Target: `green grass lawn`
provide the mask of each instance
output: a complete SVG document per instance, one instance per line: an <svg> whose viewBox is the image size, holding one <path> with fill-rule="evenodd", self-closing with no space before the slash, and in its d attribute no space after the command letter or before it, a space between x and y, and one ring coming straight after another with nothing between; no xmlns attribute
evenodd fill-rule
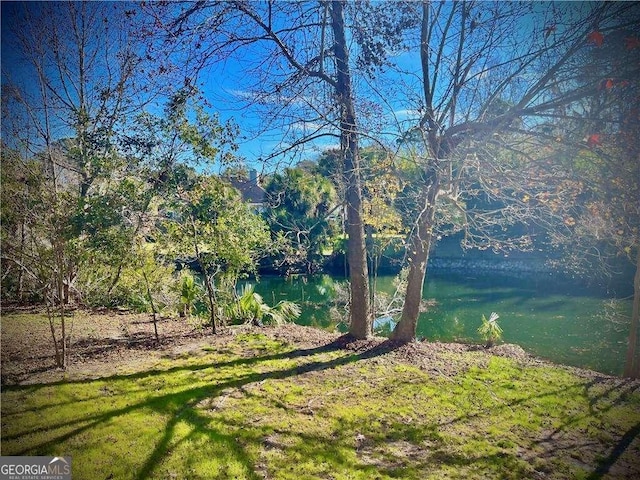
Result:
<svg viewBox="0 0 640 480"><path fill-rule="evenodd" d="M72 455L73 479L143 478L192 479L443 479L509 479L638 478L640 451L640 392L636 383L599 377L583 378L564 368L543 365L521 366L507 358L493 357L452 376L432 375L407 363L387 358L384 354L326 348L297 349L262 334L248 333L232 337L227 344L205 347L202 352L174 360L163 360L149 370L99 379L21 386L2 386L2 455ZM457 362L454 355L444 361Z"/></svg>

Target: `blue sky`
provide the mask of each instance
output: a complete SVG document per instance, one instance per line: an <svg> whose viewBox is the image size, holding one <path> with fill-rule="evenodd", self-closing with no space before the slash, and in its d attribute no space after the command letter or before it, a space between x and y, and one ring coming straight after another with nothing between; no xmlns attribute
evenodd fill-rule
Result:
<svg viewBox="0 0 640 480"><path fill-rule="evenodd" d="M360 117L363 128L378 140L393 146L400 133L417 123L420 117L418 108L422 93L420 82L421 72L419 52L415 44L413 50L389 52L390 58L397 68L377 72L373 81L361 72L352 69L360 112L373 112L367 119L365 114ZM252 84L244 69L245 63L251 64L250 60L240 63L237 58L232 58L223 64L211 66L201 79L204 83L202 87L206 97L211 100L214 109L219 111L224 119L232 117L240 124L242 134L246 137L241 143L240 154L250 162L270 155L275 148L281 147L285 128L313 130L316 124L312 121L296 122L292 125L269 129L256 138L252 133L263 126L264 118L259 115L254 108L237 109L238 102L252 97L247 84ZM339 138L327 137L307 145L302 156L294 157L287 155L282 160L286 163L302 159L312 159L318 156L323 149L339 146ZM545 24L545 12L538 11L537 4L532 4L531 16L523 18L521 23L513 32L513 38L530 35L535 23ZM247 47L244 54L248 58L260 53L260 47ZM358 51L355 42L349 39L352 59ZM364 134L361 140L364 145L373 142ZM453 55L450 46L445 46L445 54ZM445 89L449 86L444 84L441 88ZM382 86L382 95L378 90Z"/></svg>
<svg viewBox="0 0 640 480"><path fill-rule="evenodd" d="M198 86L211 106L211 110L218 113L223 121L232 119L240 126L239 150L238 154L246 159L249 166L259 166L258 160L269 156L286 141L287 132L295 134L302 130L313 131L317 124L312 120L307 122L291 121L285 118L276 118L273 125L269 126L256 108L246 108L246 102L254 97L249 88L255 81L247 71L247 66L251 66L261 52L259 47L245 49L242 54L229 58L225 61L211 64L201 72ZM417 48L409 52L392 52L392 59L403 73L390 70L378 72L374 81L376 89L384 84L384 93L380 95L372 89L368 77L354 71L354 84L358 92L359 105L369 101L366 110L374 113L362 117L368 131L378 140L391 144L398 133L415 123L419 119L418 102L421 95L419 80L420 63ZM3 84L7 72L28 86L31 73L20 67L14 52L9 49L7 40L11 25L15 20L11 13L12 9L22 7L18 4L2 2L2 30L3 34L2 51ZM285 165L298 160L315 158L325 149L338 146L338 138L327 136L306 145L300 156L286 155L280 159ZM532 29L531 16L513 33L514 37L525 34ZM545 23L544 12L540 11L533 14ZM266 107L276 105L278 100L266 99ZM159 112L162 106L156 103L156 107L150 109ZM266 169L274 168L276 164L272 162ZM316 103L316 99L308 98L309 103ZM355 45L352 41L352 56L355 52ZM365 135L362 140L364 144L369 142ZM37 8L37 4L33 3L28 8ZM533 8L540 6L545 4L535 3ZM304 91L300 98L304 100Z"/></svg>
<svg viewBox="0 0 640 480"><path fill-rule="evenodd" d="M247 159L249 164L256 164L258 159L269 157L276 150L287 144L287 134L298 133L303 130L313 132L319 122L312 120L304 121L290 121L282 116L280 125L276 118L271 129L258 110L279 103L277 98L266 98L265 103L257 108L253 105L246 108L246 104L255 98L255 79L251 77L251 69L263 54L265 42L243 48L242 53L218 63L211 63L202 72L198 85L211 105L213 111L217 111L223 120L233 118L240 126L241 134L239 154ZM393 142L399 131L398 121L405 122L403 128L407 128L406 122L410 118L415 122L418 118L418 113L406 99L397 100L389 97L384 102L376 100L376 120L389 135L383 135L379 128L375 133L377 139ZM279 165L286 165L299 160L317 158L326 149L339 147L339 139L334 128L334 137L327 136L306 144L302 152L295 155L287 154L277 159ZM394 60L406 70L417 74L420 66L418 52L398 53L393 55ZM371 100L375 95L367 95L367 78L354 71L354 83L359 92L358 99ZM318 98L306 91L300 93L300 102L321 103ZM260 31L255 27L246 27L243 33L253 28L253 33ZM393 83L393 73L384 80ZM271 162L265 169L273 168L276 164ZM352 41L351 46L353 56L356 46ZM364 145L368 141L363 139Z"/></svg>
<svg viewBox="0 0 640 480"><path fill-rule="evenodd" d="M239 150L238 154L246 159L249 166L258 166L258 159L267 157L282 140L282 129L275 128L263 133L258 137L255 132L263 126L263 119L252 109L244 107L240 104L249 99L249 93L241 80L246 76L242 59L235 58L225 62L218 62L205 68L201 73L198 85L206 99L210 104L210 112L218 114L222 121L232 120L240 126ZM19 85L22 91L35 97L39 95L35 72L32 67L23 57L16 47L17 37L12 33L15 28L22 30L20 11L25 8L33 15L39 11L41 2L12 2L2 1L2 43L2 83L5 87L9 84ZM145 107L152 113L161 115L166 97L161 96ZM324 142L310 149L310 156L316 156L321 149L337 145L336 142ZM62 137L72 135L73 131L67 127L59 126L57 136ZM12 136L3 128L3 139L11 144ZM119 5L127 5L121 1ZM55 1L48 4L55 5Z"/></svg>

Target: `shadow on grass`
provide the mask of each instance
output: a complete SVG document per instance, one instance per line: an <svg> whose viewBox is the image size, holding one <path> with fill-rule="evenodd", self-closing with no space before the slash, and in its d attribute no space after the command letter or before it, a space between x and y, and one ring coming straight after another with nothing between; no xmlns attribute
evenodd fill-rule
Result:
<svg viewBox="0 0 640 480"><path fill-rule="evenodd" d="M38 384L10 385L3 385L3 391L19 391L26 390L32 392L52 386L75 384L84 384L95 381L105 381L132 380L175 373L182 371L194 371L205 370L213 367L220 368L231 368L241 366L249 366L267 361L299 358L311 356L325 352L336 351L344 348L345 340L341 337L330 343L313 348L305 349L298 349L272 354L240 358L226 362L210 363L202 363L195 365L179 365L174 367L153 369L129 374L118 374L105 377L100 377L85 379L59 380L60 381Z"/></svg>
<svg viewBox="0 0 640 480"><path fill-rule="evenodd" d="M213 369L219 374L221 369L230 368L229 374L216 381L174 392L154 395L139 401L103 412L86 415L58 423L47 423L41 427L3 436L4 441L20 441L23 437L51 432L60 429L72 429L63 433L48 437L43 441L23 447L14 455L41 454L52 451L62 443L115 419L139 411L148 410L168 416L161 436L135 475L136 480L151 477L156 467L175 445L176 427L180 422L185 422L193 429L189 436L203 434L223 444L226 452L231 452L236 459L244 465L249 479L257 479L252 463L244 448L235 437L207 426L210 419L198 413L196 407L202 400L216 398L227 389L239 389L250 384L271 380L285 379L306 373L330 369L387 353L396 347L386 342L358 353L343 349L348 342L348 337L341 337L335 341L315 348L294 350L221 362L192 365L181 365L164 369L158 369L129 374L121 374L97 379L65 381L39 385L9 386L4 388L5 392L22 392L31 396L43 388L59 385L88 385L95 382L108 383L121 380L132 381L182 372L191 372ZM236 368L248 368L278 360L303 360L288 368L279 368L270 364L267 371L250 371L231 377ZM89 401L93 399L82 398L22 411L36 412L58 406ZM314 359L314 356L330 352L344 352L339 357L330 359ZM131 390L123 390L122 395L132 394Z"/></svg>
<svg viewBox="0 0 640 480"><path fill-rule="evenodd" d="M284 379L307 373L325 370L385 354L395 349L398 345L391 342L385 342L360 353L350 353L332 360L324 361L312 361L287 369L251 374L244 377L217 385L214 390L206 391L193 395L180 411L176 412L168 423L163 436L135 478L141 480L150 477L155 467L167 453L173 437L173 431L178 421L186 421L194 428L189 436L204 432L208 437L214 437L218 441L223 441L239 460L245 465L248 478L255 480L261 478L255 472L251 460L235 435L226 435L213 429L202 427L209 419L202 415L198 414L195 408L198 403L206 398L214 398L228 388L242 389L246 385L262 382L266 380L275 380ZM249 360L253 363L270 360L293 359L311 356L322 353L341 350L348 341L348 337L344 336L329 344L311 349L300 349L285 353L269 355L250 359L243 359L236 361L226 362L223 366L236 366Z"/></svg>
<svg viewBox="0 0 640 480"><path fill-rule="evenodd" d="M135 466L133 478L140 480L158 475L157 467L182 443L206 439L208 448L220 452L221 458L231 458L242 466L245 478L259 480L257 460L248 450L248 446L259 447L264 443L264 429L246 429L246 424L226 421L219 429L208 415L198 408L202 401L226 396L228 389L239 389L246 395L245 386L269 380L287 379L307 373L327 370L385 354L395 349L398 345L388 341L360 351L348 350L348 337L341 337L334 342L314 348L293 350L225 361L191 365L183 365L91 380L76 380L57 384L86 384L145 379L178 373L215 369L218 380L197 379L198 386L189 386L190 378L180 379L179 391L166 393L150 391L150 396L134 403L111 408L105 412L95 413L5 436L4 440L28 441L29 435L54 433L38 444L23 447L16 455L49 453L62 443L118 418L135 412L148 410L164 416L162 428L142 461ZM305 434L297 435L303 440L295 445L300 458L316 458L322 464L347 466L373 476L381 472L404 478L418 478L418 471L431 470L442 464L453 466L486 465L504 465L505 471L515 471L520 467L519 460L510 453L457 455L436 435L439 429L450 424L465 423L478 417L492 418L504 410L544 397L553 396L568 390L582 391L589 405L589 411L567 416L559 427L535 444L552 445L556 448L554 436L589 416L597 418L624 400L634 389L635 384L618 381L611 383L595 379L560 389L549 388L541 392L531 392L519 398L496 404L488 408L458 416L448 421L414 427L410 425L394 425L391 429L395 438L380 438L380 442L408 439L417 446L423 442L420 437L426 435L432 446L430 451L420 450L420 456L407 461L390 458L383 464L370 464L367 460L354 464L344 447L355 447L348 428L342 424L335 439ZM605 476L640 433L640 423L624 434L606 458L602 459L588 478L594 480ZM6 387L5 391L16 391L30 394L53 384ZM337 358L313 358L329 352L340 352ZM299 360L295 365L278 365L267 362ZM188 424L189 432L181 437L178 424ZM57 405L90 402L90 398L57 403ZM582 448L574 437L572 445L566 444L561 448ZM196 454L188 453L185 462L196 462ZM130 388L119 393L125 397L135 391ZM72 429L63 433L54 434L56 429ZM140 390L144 390L146 385L135 384ZM49 403L42 410L57 406ZM245 370L257 366L261 371ZM276 407L288 408L284 402Z"/></svg>
<svg viewBox="0 0 640 480"><path fill-rule="evenodd" d="M632 443L634 439L640 435L640 423L637 423L636 425L627 431L614 447L609 455L600 461L595 471L588 476L586 480L598 480L602 478L607 474L608 474L611 468Z"/></svg>
<svg viewBox="0 0 640 480"><path fill-rule="evenodd" d="M554 389L529 395L474 412L470 412L451 419L441 424L443 426L463 423L476 419L485 418L489 419L512 407L521 406L532 401L567 393L567 391L575 391L577 395L582 395L588 404L588 409L583 413L572 413L563 418L559 425L543 437L531 442L535 446L542 446L546 451L538 453L537 457L556 456L560 450L573 453L590 450L596 454L596 458L600 457L602 452L608 450L607 444L596 439L589 439L577 434L567 435L572 427L586 421L602 421L606 414L616 407L622 405L633 393L638 391L638 382L630 379L607 379L603 377L597 377L584 383L578 383L569 387ZM594 471L585 478L592 480L603 478L640 434L640 422L624 433L606 457L596 462ZM593 392L596 387L602 390Z"/></svg>

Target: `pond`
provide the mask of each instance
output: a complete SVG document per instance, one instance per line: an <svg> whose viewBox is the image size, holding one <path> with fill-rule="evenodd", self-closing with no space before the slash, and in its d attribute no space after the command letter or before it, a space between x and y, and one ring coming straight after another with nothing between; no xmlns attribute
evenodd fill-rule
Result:
<svg viewBox="0 0 640 480"><path fill-rule="evenodd" d="M571 281L560 281L548 275L531 277L500 276L493 274L474 276L431 270L425 283L424 299L429 300L428 310L420 315L417 336L432 341L482 342L477 330L483 314L488 318L492 311L500 316L498 322L504 331L503 338L504 342L517 344L532 354L559 363L587 368L610 374L620 375L623 371L631 307L629 285L616 290L599 286L588 288ZM345 279L325 275L312 277L296 276L287 279L278 277L262 277L255 287L269 305L285 299L300 303L303 313L297 323L332 329L345 329L339 318L344 311L344 305L339 301L346 296ZM395 276L383 276L378 279L376 290L382 294L393 294ZM624 299L616 298L626 295Z"/></svg>

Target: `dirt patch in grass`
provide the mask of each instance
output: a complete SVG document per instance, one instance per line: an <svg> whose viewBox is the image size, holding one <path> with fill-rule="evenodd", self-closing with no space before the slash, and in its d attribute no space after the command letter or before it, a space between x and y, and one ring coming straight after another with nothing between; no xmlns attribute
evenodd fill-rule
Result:
<svg viewBox="0 0 640 480"><path fill-rule="evenodd" d="M208 327L196 324L183 318L160 318L157 323L159 338L155 338L153 321L150 315L115 311L73 311L67 321L67 328L71 335L69 363L65 371L56 367L54 350L49 325L44 312L32 308L22 311L3 312L1 318L1 361L2 384L46 383L65 379L96 378L124 371L135 371L155 363L163 358L176 358L199 354L205 344L213 348L224 345L230 337L242 332L258 332L278 341L303 349L324 347L347 350L364 357L377 357L377 361L406 362L434 375L454 376L474 366L485 366L492 355L513 359L522 365L543 365L549 363L526 353L520 346L509 344L496 345L490 348L471 344L427 342L394 343L383 337L374 337L364 340L356 340L338 333L293 324L273 327L234 326L223 328L218 335L212 335ZM584 378L616 381L615 377L572 367L563 367Z"/></svg>
<svg viewBox="0 0 640 480"><path fill-rule="evenodd" d="M142 367L172 351L201 343L207 336L203 329L196 329L183 319L162 318L157 323L159 335L158 342L155 338L154 327L150 315L121 312L96 312L73 311L65 323L70 336L69 361L67 371L57 368L55 362L55 350L45 312L32 311L28 313L20 312L3 313L1 320L1 340L2 384L31 383L44 383L70 378L79 378L107 376L123 369L134 369Z"/></svg>

